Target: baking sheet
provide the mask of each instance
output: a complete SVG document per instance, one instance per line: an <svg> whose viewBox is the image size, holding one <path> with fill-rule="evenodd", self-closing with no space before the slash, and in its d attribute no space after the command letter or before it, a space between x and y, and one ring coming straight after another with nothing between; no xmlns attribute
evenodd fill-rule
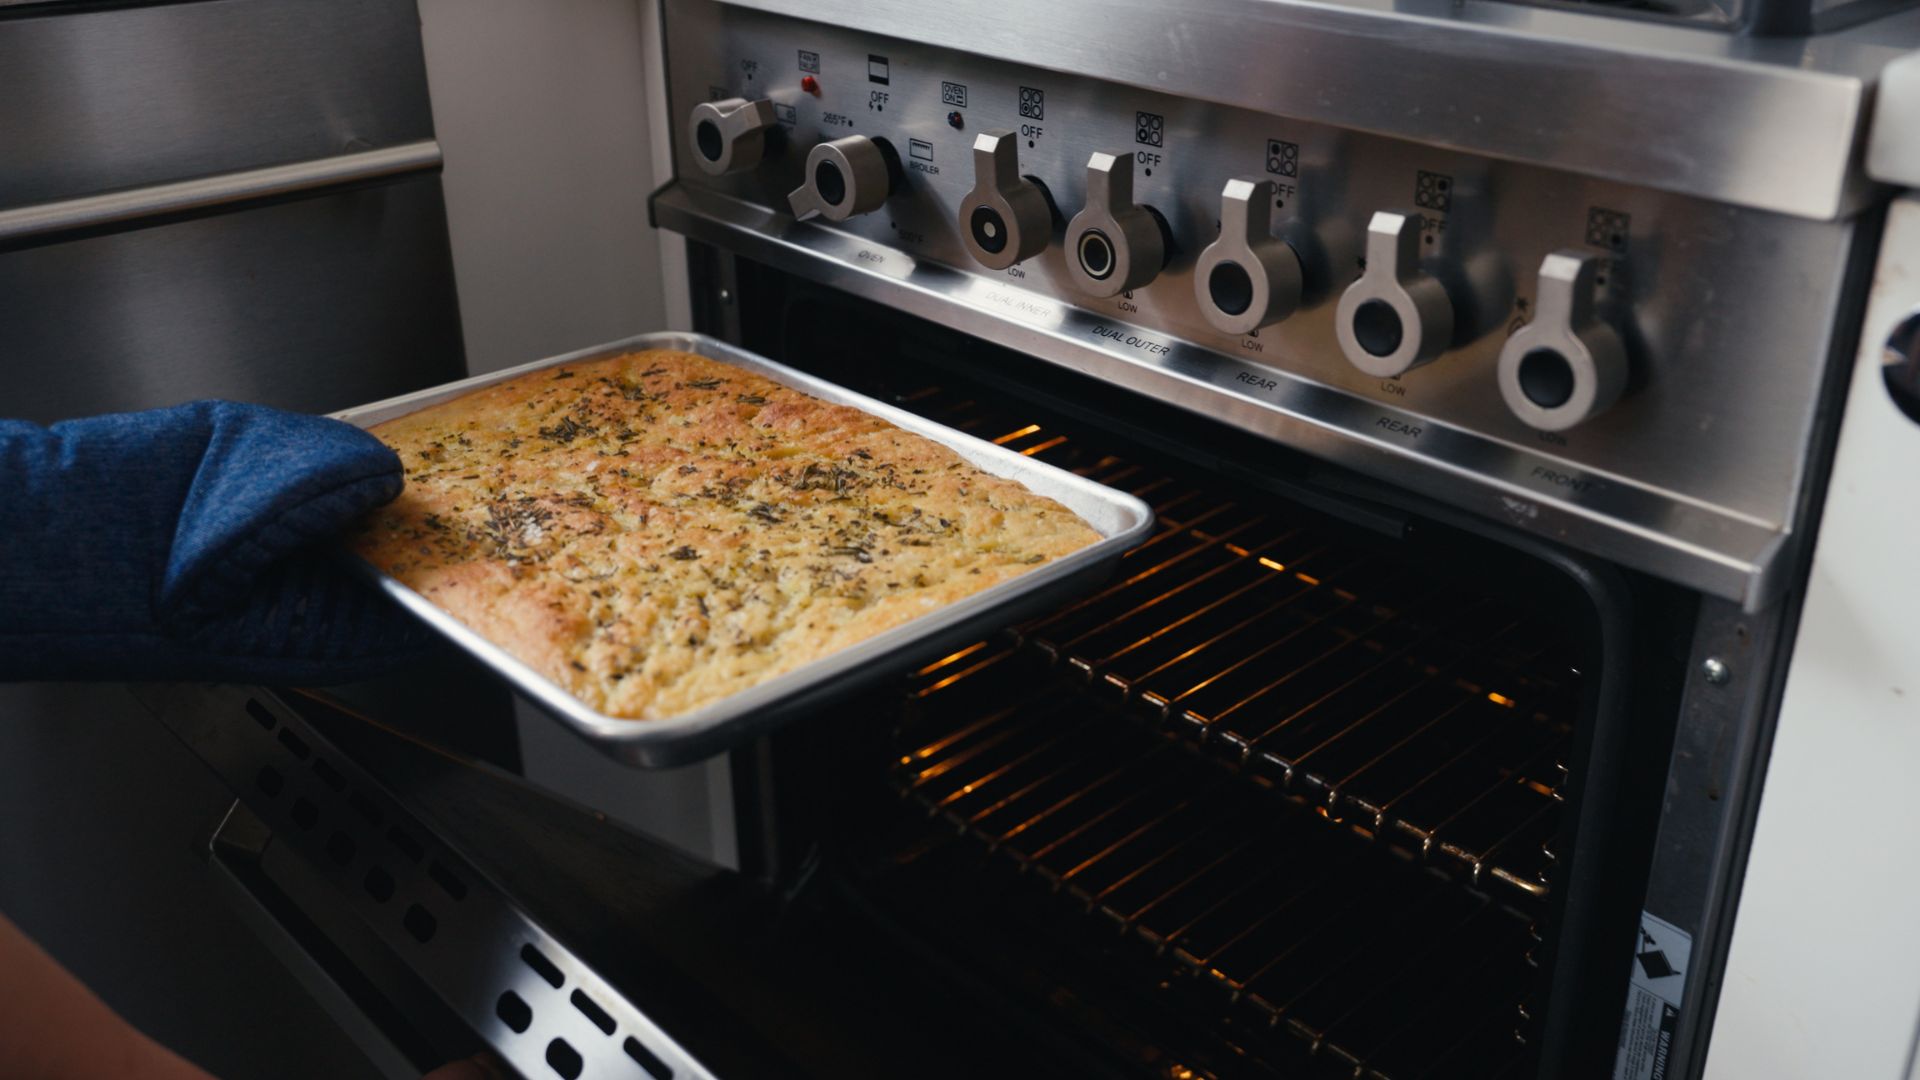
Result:
<svg viewBox="0 0 1920 1080"><path fill-rule="evenodd" d="M1013 480L1072 509L1102 537L1083 549L692 712L661 720L622 719L598 712L394 578L358 558L350 560L370 574L390 597L489 666L518 690L609 755L635 766L660 767L683 764L715 754L837 699L893 677L952 648L1047 608L1107 578L1122 554L1145 538L1154 523L1150 507L1135 497L777 363L705 335L669 332L642 335L335 413L334 417L365 428L533 371L648 349L680 350L725 362L830 402L857 408L947 446L984 472Z"/></svg>

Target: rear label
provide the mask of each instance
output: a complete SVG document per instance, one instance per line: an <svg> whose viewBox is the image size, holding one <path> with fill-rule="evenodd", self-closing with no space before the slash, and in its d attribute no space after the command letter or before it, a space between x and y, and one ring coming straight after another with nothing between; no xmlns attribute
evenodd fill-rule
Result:
<svg viewBox="0 0 1920 1080"><path fill-rule="evenodd" d="M1626 1009L1621 1031L1613 1080L1663 1080L1668 1074L1668 1066L1679 1019L1686 971L1690 963L1691 935L1644 910L1635 947Z"/></svg>

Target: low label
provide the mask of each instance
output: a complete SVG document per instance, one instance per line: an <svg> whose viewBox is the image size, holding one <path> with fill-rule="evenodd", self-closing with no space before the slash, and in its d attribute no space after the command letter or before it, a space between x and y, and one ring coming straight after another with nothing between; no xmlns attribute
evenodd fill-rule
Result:
<svg viewBox="0 0 1920 1080"><path fill-rule="evenodd" d="M1688 933L1644 911L1636 940L1627 1002L1613 1075L1614 1080L1665 1080L1681 1010L1686 971L1690 962L1691 938Z"/></svg>
<svg viewBox="0 0 1920 1080"><path fill-rule="evenodd" d="M1105 326L1095 325L1091 331L1095 336L1154 355L1166 355L1172 350L1170 346L1125 330L1117 326Z"/></svg>
<svg viewBox="0 0 1920 1080"><path fill-rule="evenodd" d="M1379 387L1382 392L1394 396L1405 396L1407 392L1405 386L1395 380L1381 380Z"/></svg>

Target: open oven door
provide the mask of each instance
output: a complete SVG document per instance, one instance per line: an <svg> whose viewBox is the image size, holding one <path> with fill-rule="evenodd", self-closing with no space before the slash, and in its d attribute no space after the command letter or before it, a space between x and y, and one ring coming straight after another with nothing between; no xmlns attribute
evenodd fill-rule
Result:
<svg viewBox="0 0 1920 1080"><path fill-rule="evenodd" d="M237 798L205 852L218 875L238 892L241 909L386 1076L407 1076L487 1048L526 1077L722 1078L892 1075L909 1066L917 1076L973 1076L1016 1059L1046 1069L1044 1051L1010 1033L961 1029L955 1017L967 1015L849 919L839 927L797 917L750 879L687 856L484 765L437 750L316 696L253 687L176 685L137 690L147 706L230 786Z"/></svg>

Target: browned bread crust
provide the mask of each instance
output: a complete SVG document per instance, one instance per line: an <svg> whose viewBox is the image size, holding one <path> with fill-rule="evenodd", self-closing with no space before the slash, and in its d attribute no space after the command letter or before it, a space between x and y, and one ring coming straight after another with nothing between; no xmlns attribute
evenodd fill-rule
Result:
<svg viewBox="0 0 1920 1080"><path fill-rule="evenodd" d="M649 351L537 371L380 425L372 430L404 459L408 487L398 500L369 517L352 542L357 552L603 714L655 720L689 712L1074 551L1099 538L1076 514L1016 483L981 472L947 448L852 408L827 403L727 364L683 352Z"/></svg>

